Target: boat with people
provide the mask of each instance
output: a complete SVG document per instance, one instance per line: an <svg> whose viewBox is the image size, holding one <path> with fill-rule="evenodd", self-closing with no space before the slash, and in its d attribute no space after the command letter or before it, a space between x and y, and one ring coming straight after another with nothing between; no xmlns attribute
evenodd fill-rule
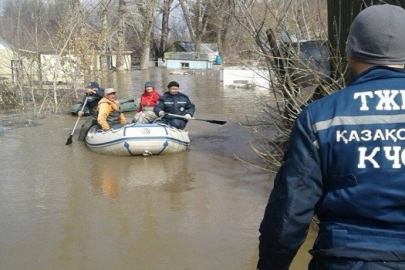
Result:
<svg viewBox="0 0 405 270"><path fill-rule="evenodd" d="M124 99L118 99L118 100L120 104L120 108L122 112L128 112L135 111L138 109L140 102L140 98L126 98ZM81 110L83 106L83 104L82 102L78 102L78 103L73 104L70 109L70 113L73 115L77 115L77 112ZM89 113L87 109L84 113L84 115L89 115Z"/></svg>
<svg viewBox="0 0 405 270"><path fill-rule="evenodd" d="M161 123L153 123L147 124L131 123L117 128L113 128L107 131L100 130L97 126L92 127L87 134L85 141L87 146L91 151L102 154L122 156L132 156L141 155L145 156L163 154L168 154L180 152L189 148L190 144L190 140L187 131L178 129Z"/></svg>

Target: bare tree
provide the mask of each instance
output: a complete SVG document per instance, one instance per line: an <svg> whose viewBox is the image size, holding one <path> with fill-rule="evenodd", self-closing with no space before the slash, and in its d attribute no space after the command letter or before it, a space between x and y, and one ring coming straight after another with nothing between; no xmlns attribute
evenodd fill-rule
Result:
<svg viewBox="0 0 405 270"><path fill-rule="evenodd" d="M88 65L93 62L95 53L100 42L98 34L88 30L85 18L85 9L80 0L56 0L51 2L40 0L35 1L15 0L5 2L3 7L7 10L1 18L2 30L2 38L6 39L14 48L13 64L19 62L19 79L14 86L14 90L21 98L20 106L25 106L26 97L29 96L33 103L36 113L40 114L46 111L60 111L61 101L71 99L67 97L76 91L65 91L67 86L77 90L84 73L89 69ZM10 22L6 29L4 22ZM60 84L62 79L64 83Z"/></svg>
<svg viewBox="0 0 405 270"><path fill-rule="evenodd" d="M179 0L183 13L189 32L191 38L195 45L195 50L197 53L200 52L201 44L203 37L206 33L207 27L209 20L209 12L211 9L211 1L205 0L187 1L189 0Z"/></svg>
<svg viewBox="0 0 405 270"><path fill-rule="evenodd" d="M173 0L165 0L163 1L162 14L162 25L160 43L160 54L161 54L166 50L167 46L169 30L169 17L171 9L171 6L173 2Z"/></svg>
<svg viewBox="0 0 405 270"><path fill-rule="evenodd" d="M210 24L213 25L213 30L215 31L216 39L215 38L218 48L218 52L223 52L223 43L226 41L227 37L228 30L232 29L233 15L234 13L232 1L226 0L228 1L219 1L211 0L212 11L210 15Z"/></svg>
<svg viewBox="0 0 405 270"><path fill-rule="evenodd" d="M125 32L125 17L127 12L126 1L124 0L119 0L118 15L118 25L117 40L118 44L117 59L117 64L116 68L119 72L120 71L124 70L124 64L123 53L126 47Z"/></svg>
<svg viewBox="0 0 405 270"><path fill-rule="evenodd" d="M288 1L280 0L267 1L253 0L233 0L235 7L235 17L241 29L240 38L250 47L245 47L241 55L246 54L263 62L262 68L268 68L270 90L273 94L272 99L262 103L263 112L260 116L247 119L247 124L252 130L255 142L253 148L263 159L267 161L270 167L279 165L285 149L292 124L297 114L310 102L320 97L334 92L337 88L335 82L329 78L327 64L330 60L326 40L326 0L292 0ZM249 68L253 65L248 61L244 65ZM307 43L308 39L312 40Z"/></svg>
<svg viewBox="0 0 405 270"><path fill-rule="evenodd" d="M100 0L100 4L101 12L100 10L101 20L101 32L100 34L103 38L102 44L101 51L103 55L107 55L109 51L109 43L107 38L108 34L108 11L111 0ZM107 61L101 61L101 68L102 70L106 70L108 69L108 65Z"/></svg>
<svg viewBox="0 0 405 270"><path fill-rule="evenodd" d="M153 33L159 12L160 0L138 0L133 2L135 9L131 9L131 17L128 23L132 28L135 32L137 37L140 41L141 45L141 59L139 69L147 69L149 64L152 40L153 40Z"/></svg>

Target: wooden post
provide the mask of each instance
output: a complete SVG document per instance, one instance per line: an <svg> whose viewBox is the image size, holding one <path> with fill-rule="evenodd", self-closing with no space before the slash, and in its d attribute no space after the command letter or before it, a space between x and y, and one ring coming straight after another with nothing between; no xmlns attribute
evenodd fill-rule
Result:
<svg viewBox="0 0 405 270"><path fill-rule="evenodd" d="M331 63L332 75L335 79L340 76L333 75L344 70L349 70L345 77L346 84L350 81L351 77L349 69L344 68L347 66L346 55L346 43L351 23L360 11L373 4L384 4L386 3L400 6L405 8L405 1L401 0L384 0L386 1L378 0L327 0L328 22L328 36L331 46L331 57L337 61L332 60ZM338 59L342 59L342 61L338 61Z"/></svg>

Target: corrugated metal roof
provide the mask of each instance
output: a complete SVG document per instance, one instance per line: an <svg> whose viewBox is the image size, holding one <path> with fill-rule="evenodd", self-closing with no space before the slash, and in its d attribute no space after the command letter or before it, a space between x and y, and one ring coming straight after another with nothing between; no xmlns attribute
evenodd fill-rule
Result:
<svg viewBox="0 0 405 270"><path fill-rule="evenodd" d="M194 42L176 41L175 44L176 44L185 52L194 52L195 50L195 44ZM215 45L207 43L201 43L200 52L211 53L213 53L217 50L213 50L212 47L215 46Z"/></svg>

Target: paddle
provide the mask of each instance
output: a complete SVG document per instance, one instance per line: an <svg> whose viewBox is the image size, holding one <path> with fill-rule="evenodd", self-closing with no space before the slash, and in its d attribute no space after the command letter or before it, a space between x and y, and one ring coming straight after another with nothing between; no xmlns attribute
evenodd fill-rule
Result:
<svg viewBox="0 0 405 270"><path fill-rule="evenodd" d="M215 124L223 125L227 122L225 121L215 120L201 119L192 117L191 120L194 120L203 121ZM166 115L179 118L188 119L185 116L181 115L167 113Z"/></svg>
<svg viewBox="0 0 405 270"><path fill-rule="evenodd" d="M70 136L67 140L65 144L66 145L70 145L72 142L72 138L75 130L79 121L81 116L79 116L70 135ZM84 108L86 105L88 99L88 95L85 100L81 109L82 113L84 109Z"/></svg>

